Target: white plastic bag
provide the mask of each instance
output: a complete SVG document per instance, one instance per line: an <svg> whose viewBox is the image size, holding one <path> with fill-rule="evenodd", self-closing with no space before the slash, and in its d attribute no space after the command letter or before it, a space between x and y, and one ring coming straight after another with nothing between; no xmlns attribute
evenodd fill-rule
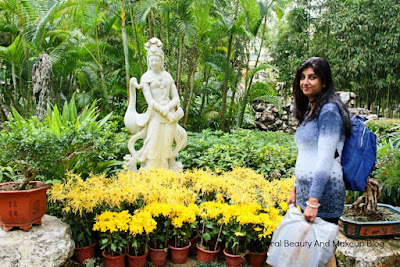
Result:
<svg viewBox="0 0 400 267"><path fill-rule="evenodd" d="M335 247L335 242L339 227L335 224L327 222L317 217L314 223L310 223L305 220L303 215L294 205L290 205L289 210L274 232L269 249L268 254L267 263L272 266L277 267L286 267L284 266L297 267L326 266L333 255Z"/></svg>

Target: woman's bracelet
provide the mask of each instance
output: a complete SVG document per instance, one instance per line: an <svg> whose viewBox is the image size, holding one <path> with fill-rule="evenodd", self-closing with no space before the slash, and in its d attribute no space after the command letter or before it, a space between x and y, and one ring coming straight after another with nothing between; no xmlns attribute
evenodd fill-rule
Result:
<svg viewBox="0 0 400 267"><path fill-rule="evenodd" d="M309 203L307 202L309 201L306 201L306 205L309 207L316 209L320 207L320 203L316 204L318 205L313 205Z"/></svg>

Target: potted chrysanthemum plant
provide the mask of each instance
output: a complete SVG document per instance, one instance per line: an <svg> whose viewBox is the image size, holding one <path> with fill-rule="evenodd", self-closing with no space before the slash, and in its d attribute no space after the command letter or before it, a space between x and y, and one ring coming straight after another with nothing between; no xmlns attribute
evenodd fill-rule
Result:
<svg viewBox="0 0 400 267"><path fill-rule="evenodd" d="M249 252L248 257L248 263L253 267L260 267L264 265L268 248L270 243L273 231L274 231L283 217L281 213L287 211L288 206L287 206L286 202L282 202L279 209L275 208L276 207L261 209L256 216L252 216L252 220L249 222L246 234L249 240L247 247Z"/></svg>
<svg viewBox="0 0 400 267"><path fill-rule="evenodd" d="M199 213L199 209L197 205L193 204L186 205L180 204L172 205L172 211L170 215L171 220L172 232L172 237L169 243L169 247L171 251L172 262L177 263L182 263L186 262L188 257L189 251L191 244L189 240L193 235L194 231L197 227L197 216Z"/></svg>
<svg viewBox="0 0 400 267"><path fill-rule="evenodd" d="M221 235L222 229L222 219L223 209L225 205L219 202L208 201L200 204L200 211L199 230L200 242L196 244L197 248L197 261L202 262L209 263L214 260L221 249L219 245L222 241Z"/></svg>
<svg viewBox="0 0 400 267"><path fill-rule="evenodd" d="M102 254L106 261L106 265L109 264L118 264L125 263L126 248L128 244L128 238L129 224L131 220L131 216L127 210L119 212L105 211L96 217L94 226L92 230L100 232L100 243L102 251Z"/></svg>
<svg viewBox="0 0 400 267"><path fill-rule="evenodd" d="M151 212L141 210L137 210L134 215L133 214L129 223L129 233L128 238L127 257L129 266L141 267L145 267L146 258L149 252L148 248L149 240L149 234L153 232L156 229L157 225L156 221L152 217Z"/></svg>
<svg viewBox="0 0 400 267"><path fill-rule="evenodd" d="M95 257L96 237L94 236L93 227L96 214L100 213L99 208L102 198L93 189L104 182L106 178L102 176L91 176L85 180L82 179L80 175L69 173L63 184L54 184L48 193L50 205L53 214L57 214L57 216L70 225L70 227L75 245L75 258L79 263L83 263L86 259Z"/></svg>
<svg viewBox="0 0 400 267"><path fill-rule="evenodd" d="M161 266L165 265L168 253L168 243L172 235L172 229L170 216L172 211L171 205L167 203L160 203L157 202L146 205L142 210L149 212L154 220L156 221L156 228L149 235L150 240L149 245L150 255L150 259L153 265L157 266Z"/></svg>
<svg viewBox="0 0 400 267"><path fill-rule="evenodd" d="M223 215L222 220L223 228L222 232L225 245L224 253L227 266L241 266L244 262L244 256L248 253L247 248L249 241L249 237L248 233L252 231L252 223L256 221L258 213L261 209L261 205L260 205L255 202L249 204L225 205L223 211Z"/></svg>

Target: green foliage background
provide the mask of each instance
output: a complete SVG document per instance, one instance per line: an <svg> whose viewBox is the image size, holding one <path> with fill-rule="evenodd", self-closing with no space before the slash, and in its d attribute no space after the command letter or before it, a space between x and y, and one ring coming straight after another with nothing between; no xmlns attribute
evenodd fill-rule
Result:
<svg viewBox="0 0 400 267"><path fill-rule="evenodd" d="M214 170L228 171L235 167L244 167L251 168L263 174L269 179L292 176L296 154L296 148L293 137L294 136L280 132L264 132L240 129L228 134L221 135L223 132L205 130L200 133L190 133L188 139L188 147L179 154L179 160L181 160L185 168L208 168Z"/></svg>
<svg viewBox="0 0 400 267"><path fill-rule="evenodd" d="M273 48L273 61L279 69L278 80L284 83L286 94L290 94L293 75L301 62L311 56L318 56L326 58L330 63L336 85L339 90L356 92L357 107L368 107L371 111L387 116L393 116L393 112L398 106L400 95L400 70L399 66L400 46L400 35L398 30L400 6L399 1L373 0L347 1L336 0L324 1L300 1L295 1L295 8L287 13L286 20L281 22L276 44Z"/></svg>

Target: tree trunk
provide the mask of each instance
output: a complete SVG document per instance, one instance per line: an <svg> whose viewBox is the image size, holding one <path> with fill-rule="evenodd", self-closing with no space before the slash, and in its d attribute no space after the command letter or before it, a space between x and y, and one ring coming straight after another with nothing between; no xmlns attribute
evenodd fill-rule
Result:
<svg viewBox="0 0 400 267"><path fill-rule="evenodd" d="M243 122L244 115L245 111L245 108L247 104L248 98L250 91L252 83L254 76L254 74L253 74L250 79L250 80L246 85L244 96L240 112L238 119L237 128L240 128ZM266 28L266 18L265 16L264 20L261 38L261 42L254 68L256 68L259 62L260 57L262 48L263 46L264 39Z"/></svg>
<svg viewBox="0 0 400 267"><path fill-rule="evenodd" d="M149 12L147 19L148 17L148 24L149 34L148 38L149 40L153 37L152 26L151 17L151 13Z"/></svg>
<svg viewBox="0 0 400 267"><path fill-rule="evenodd" d="M8 118L7 117L12 115L11 111L9 106L5 104L5 99L3 94L0 89L0 121L4 121Z"/></svg>
<svg viewBox="0 0 400 267"><path fill-rule="evenodd" d="M15 68L15 64L13 60L11 62L11 66L12 78L14 90L15 94L17 91L17 84L16 77Z"/></svg>
<svg viewBox="0 0 400 267"><path fill-rule="evenodd" d="M367 183L365 190L364 195L358 198L351 206L351 208L360 211L358 212L372 213L376 213L377 211L377 205L381 195L381 192L379 184L376 180L372 178L368 178Z"/></svg>
<svg viewBox="0 0 400 267"><path fill-rule="evenodd" d="M235 99L236 91L233 91L230 104L229 113L229 117L232 118L233 116L233 108L235 101ZM237 86L237 83L234 85Z"/></svg>
<svg viewBox="0 0 400 267"><path fill-rule="evenodd" d="M140 72L140 76L142 76L143 72L143 66L141 53L139 41L138 39L136 25L134 21L133 12L131 8L131 13L132 27L134 35L136 48Z"/></svg>
<svg viewBox="0 0 400 267"><path fill-rule="evenodd" d="M227 98L228 85L229 67L229 61L232 48L233 39L234 35L232 32L230 35L228 46L228 51L226 59L226 64L224 76L223 90L222 94L222 98L221 117L221 129L224 133L226 131L225 118L225 114Z"/></svg>
<svg viewBox="0 0 400 267"><path fill-rule="evenodd" d="M191 102L193 97L194 91L194 82L196 69L197 63L197 56L195 56L195 58L191 65L193 65L192 70L190 77L190 80L188 77L188 80L190 91L189 97L186 108L185 113L184 122L182 123L186 126L188 118L190 107Z"/></svg>
<svg viewBox="0 0 400 267"><path fill-rule="evenodd" d="M188 77L184 93L184 101L183 105L184 115L183 121L185 122L182 124L186 125L187 119L190 103L190 99L189 95L191 95L193 90L193 85L194 81L192 81L194 77L193 77L195 73L197 61L197 57L198 53L197 54L196 48L192 48L189 50L190 52L188 59Z"/></svg>
<svg viewBox="0 0 400 267"><path fill-rule="evenodd" d="M226 58L226 64L225 68L224 79L222 95L221 119L221 131L226 132L225 118L225 114L227 97L228 86L229 66L230 55L231 53L234 36L234 34L230 28L230 33L228 45L228 50ZM234 22L236 22L237 15L239 6L239 1L237 0L236 3L234 18Z"/></svg>
<svg viewBox="0 0 400 267"><path fill-rule="evenodd" d="M182 36L179 39L179 48L178 61L177 74L177 78L176 82L177 86L178 94L180 93L181 81L181 73L182 63L183 51L184 35L180 35Z"/></svg>
<svg viewBox="0 0 400 267"><path fill-rule="evenodd" d="M47 113L47 104L54 104L55 99L53 87L52 82L53 78L52 65L50 57L46 54L39 55L38 61L34 64L32 72L33 91L33 95L36 106L36 114L39 120L43 120Z"/></svg>
<svg viewBox="0 0 400 267"><path fill-rule="evenodd" d="M123 45L125 62L126 74L126 82L127 96L129 96L129 82L130 78L129 63L129 53L127 39L126 28L125 21L126 23L125 12L123 9L123 7L121 7L121 13L122 27L122 31Z"/></svg>
<svg viewBox="0 0 400 267"><path fill-rule="evenodd" d="M250 52L248 52L246 56L246 62L244 78L245 78L245 84L242 100L238 99L238 114L236 124L236 128L240 128L242 124L245 108L246 102L247 104L248 90L248 84L249 80L247 78L249 72L250 58Z"/></svg>
<svg viewBox="0 0 400 267"><path fill-rule="evenodd" d="M205 82L205 90L203 90L201 105L200 109L200 113L202 116L204 108L206 100L207 100L207 91L206 89L208 85L210 69L212 68L209 68L209 72L207 76L207 67L205 66L204 68L203 79Z"/></svg>

